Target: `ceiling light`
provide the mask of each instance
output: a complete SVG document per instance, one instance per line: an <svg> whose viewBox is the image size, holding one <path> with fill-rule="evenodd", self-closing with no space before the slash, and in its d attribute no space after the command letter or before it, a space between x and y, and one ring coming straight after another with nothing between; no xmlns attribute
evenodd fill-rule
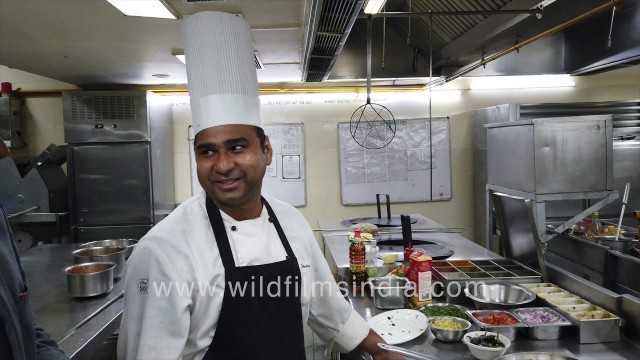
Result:
<svg viewBox="0 0 640 360"><path fill-rule="evenodd" d="M180 60L183 64L186 64L186 58L184 54L175 54L174 56Z"/></svg>
<svg viewBox="0 0 640 360"><path fill-rule="evenodd" d="M469 88L474 90L479 89L512 89L562 87L571 87L576 85L570 75L561 74L563 75L538 75L516 76L492 76L471 78Z"/></svg>
<svg viewBox="0 0 640 360"><path fill-rule="evenodd" d="M106 0L125 15L130 16L149 17L156 18L179 19L178 15L162 0Z"/></svg>
<svg viewBox="0 0 640 360"><path fill-rule="evenodd" d="M380 12L386 1L387 0L368 0L364 8L364 13L369 14L376 14Z"/></svg>

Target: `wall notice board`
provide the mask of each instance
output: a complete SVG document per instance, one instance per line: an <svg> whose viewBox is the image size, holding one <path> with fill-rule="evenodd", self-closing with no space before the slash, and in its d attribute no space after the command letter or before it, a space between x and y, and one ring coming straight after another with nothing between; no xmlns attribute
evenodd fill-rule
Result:
<svg viewBox="0 0 640 360"><path fill-rule="evenodd" d="M304 125L301 123L271 123L264 126L265 134L269 137L273 150L273 160L271 165L267 167L263 183L263 193L264 193L286 202L293 206L306 206L306 186L304 145Z"/></svg>
<svg viewBox="0 0 640 360"><path fill-rule="evenodd" d="M272 164L267 167L263 182L262 193L272 196L293 206L306 206L306 184L304 146L304 127L302 123L272 123L264 125L265 134L269 137L273 150ZM192 164L192 194L202 190L198 182L193 151L193 132L190 127L190 144Z"/></svg>
<svg viewBox="0 0 640 360"><path fill-rule="evenodd" d="M451 200L451 161L449 119L444 118L396 120L396 136L386 147L379 149L364 149L352 138L349 122L343 122L338 124L341 195L343 205L375 204L377 193L389 194L391 202L415 202Z"/></svg>

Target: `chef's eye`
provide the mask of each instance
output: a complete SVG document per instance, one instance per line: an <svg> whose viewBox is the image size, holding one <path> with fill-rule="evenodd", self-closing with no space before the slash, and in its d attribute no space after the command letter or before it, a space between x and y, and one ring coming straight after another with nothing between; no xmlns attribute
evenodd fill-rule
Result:
<svg viewBox="0 0 640 360"><path fill-rule="evenodd" d="M241 145L234 145L231 149L232 151L237 152L243 150L245 147Z"/></svg>
<svg viewBox="0 0 640 360"><path fill-rule="evenodd" d="M202 155L206 156L213 155L214 153L214 151L209 149L203 149L199 151L199 154Z"/></svg>

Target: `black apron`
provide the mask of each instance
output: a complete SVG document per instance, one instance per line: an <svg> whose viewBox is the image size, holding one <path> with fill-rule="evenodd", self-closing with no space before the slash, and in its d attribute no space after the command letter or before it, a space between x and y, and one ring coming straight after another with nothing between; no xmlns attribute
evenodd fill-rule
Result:
<svg viewBox="0 0 640 360"><path fill-rule="evenodd" d="M203 359L207 360L212 359L305 359L303 327L300 293L301 289L301 275L298 262L282 229L271 207L263 197L262 201L285 249L287 256L285 260L269 264L239 267L236 266L220 211L207 195L206 208L225 270L225 290L220 314L215 334ZM232 295L232 287L246 286L245 296Z"/></svg>

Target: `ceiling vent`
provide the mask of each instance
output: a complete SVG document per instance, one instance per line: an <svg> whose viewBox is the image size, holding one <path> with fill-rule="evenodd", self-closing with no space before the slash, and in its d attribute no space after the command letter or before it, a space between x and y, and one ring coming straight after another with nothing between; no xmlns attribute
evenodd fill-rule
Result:
<svg viewBox="0 0 640 360"><path fill-rule="evenodd" d="M254 51L254 55L255 65L257 70L261 70L264 69L264 65L257 51Z"/></svg>
<svg viewBox="0 0 640 360"><path fill-rule="evenodd" d="M304 60L303 67L304 71L303 78L304 82L320 82L326 80L332 68L363 5L363 0L315 0L309 15L309 26L305 40Z"/></svg>

